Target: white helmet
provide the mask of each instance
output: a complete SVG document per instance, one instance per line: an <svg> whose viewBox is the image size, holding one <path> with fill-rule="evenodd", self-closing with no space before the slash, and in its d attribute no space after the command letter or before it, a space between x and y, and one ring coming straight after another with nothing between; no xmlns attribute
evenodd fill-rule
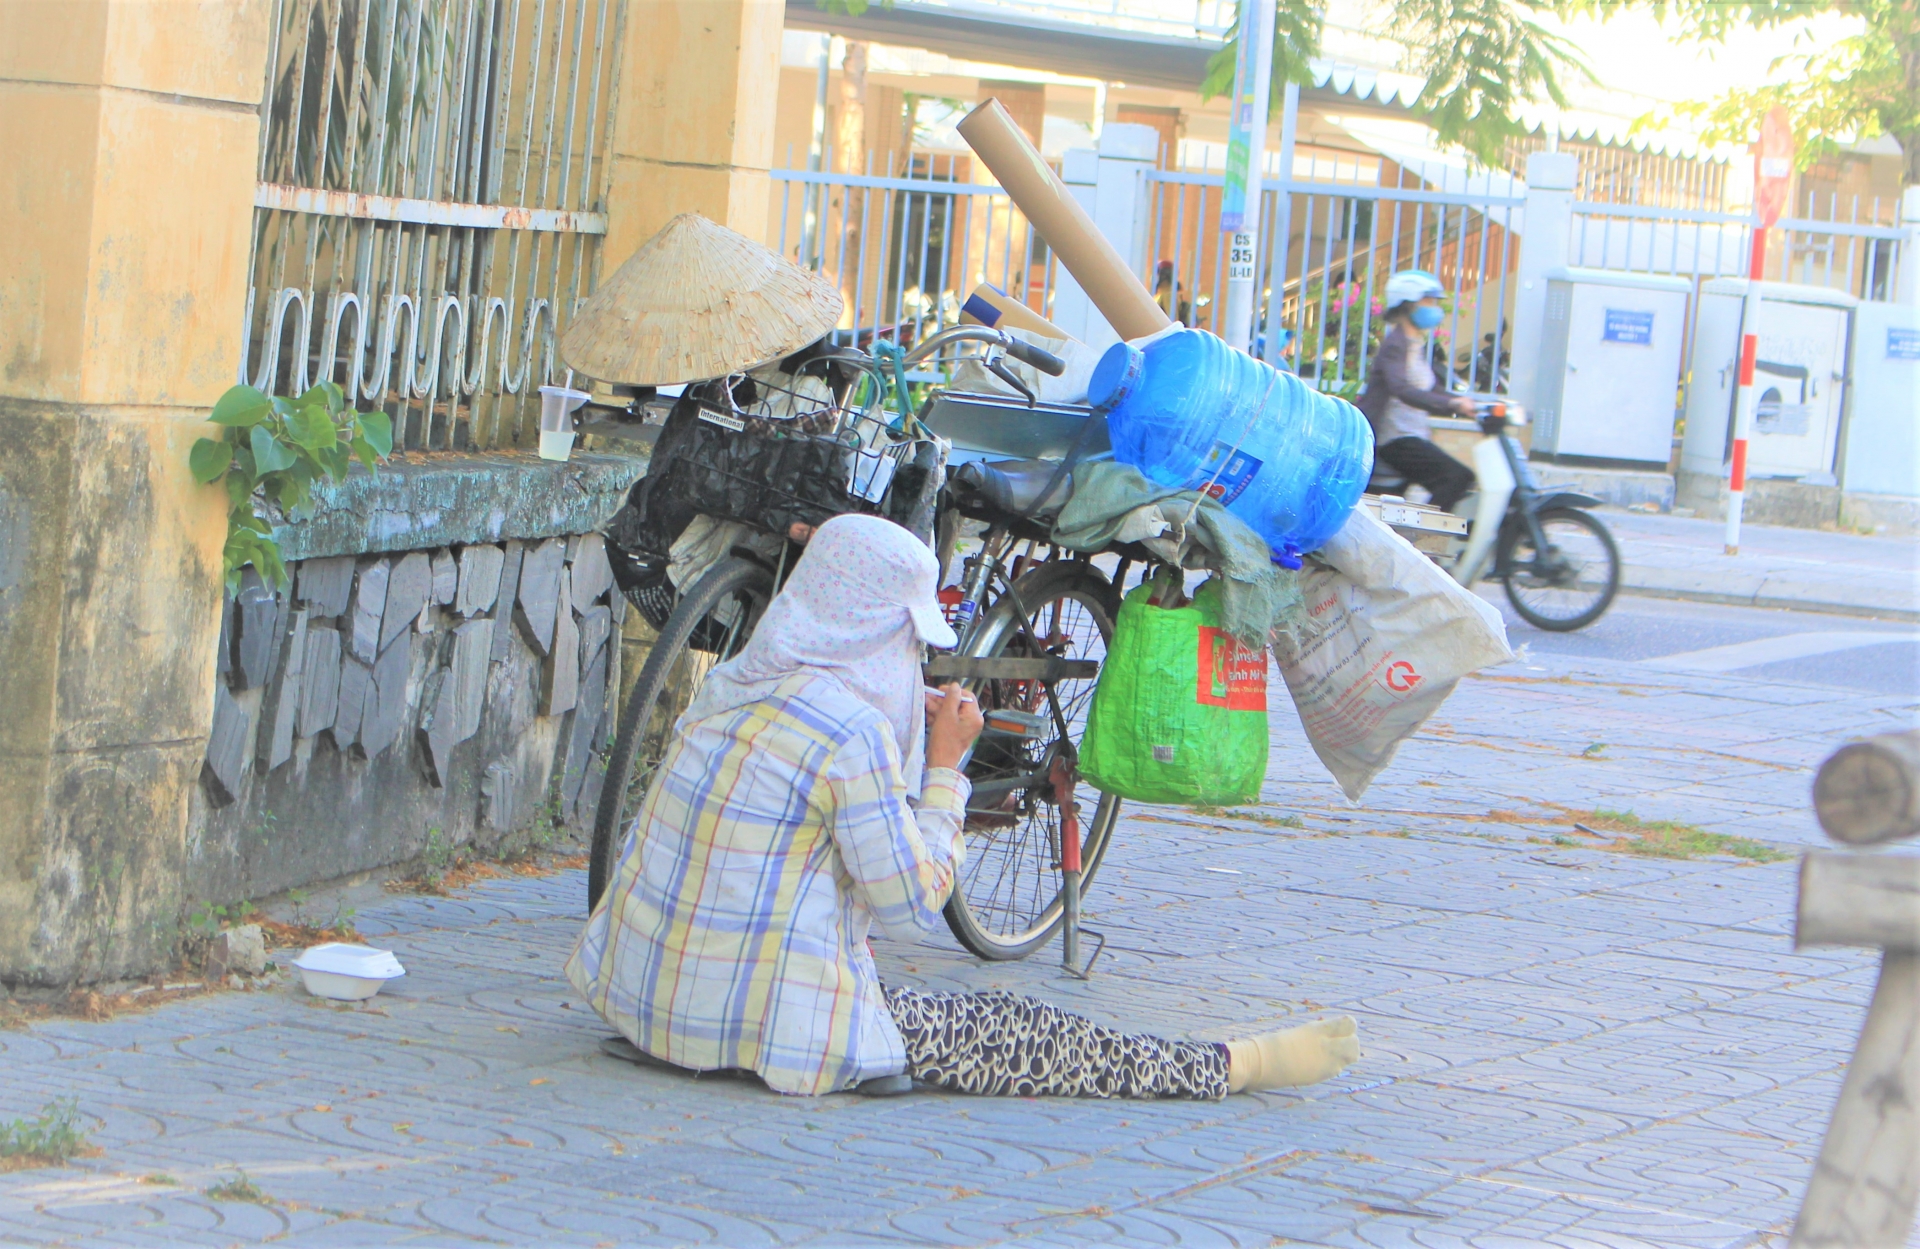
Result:
<svg viewBox="0 0 1920 1249"><path fill-rule="evenodd" d="M1389 311L1404 304L1417 302L1428 297L1441 297L1444 293L1444 288L1438 278L1430 272L1414 269L1410 269L1394 274L1388 281L1385 288L1384 307Z"/></svg>

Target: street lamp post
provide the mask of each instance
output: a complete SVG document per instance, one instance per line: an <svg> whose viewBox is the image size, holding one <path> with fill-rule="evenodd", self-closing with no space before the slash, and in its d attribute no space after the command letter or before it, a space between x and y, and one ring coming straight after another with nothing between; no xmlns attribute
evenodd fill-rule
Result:
<svg viewBox="0 0 1920 1249"><path fill-rule="evenodd" d="M1220 227L1228 236L1228 266L1223 336L1230 346L1245 350L1251 348L1258 279L1257 239L1261 200L1261 181L1269 103L1274 25L1273 0L1245 0L1242 6Z"/></svg>

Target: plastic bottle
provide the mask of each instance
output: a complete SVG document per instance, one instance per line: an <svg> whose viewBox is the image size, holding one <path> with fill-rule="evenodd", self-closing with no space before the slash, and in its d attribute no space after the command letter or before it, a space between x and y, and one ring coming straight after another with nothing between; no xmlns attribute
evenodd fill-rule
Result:
<svg viewBox="0 0 1920 1249"><path fill-rule="evenodd" d="M1348 402L1319 392L1292 373L1273 369L1202 330L1176 329L1133 343L1118 343L1104 354L1090 377L1088 399L1095 410L1106 413L1115 458L1163 487L1205 490L1267 540L1280 563L1297 568L1300 554L1317 549L1344 524L1372 473L1373 437L1365 417Z"/></svg>

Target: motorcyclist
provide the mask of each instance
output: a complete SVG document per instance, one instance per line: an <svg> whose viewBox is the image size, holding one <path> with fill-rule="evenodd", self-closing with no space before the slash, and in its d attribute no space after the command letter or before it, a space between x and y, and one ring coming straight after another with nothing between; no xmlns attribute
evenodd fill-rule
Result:
<svg viewBox="0 0 1920 1249"><path fill-rule="evenodd" d="M1386 322L1388 327L1369 366L1365 387L1355 402L1374 429L1377 460L1427 489L1435 506L1449 510L1475 486L1474 472L1438 448L1433 442L1429 414L1474 416L1475 401L1440 388L1428 358L1428 335L1445 317L1439 301L1445 290L1436 276L1424 270L1407 270L1392 275L1385 288Z"/></svg>

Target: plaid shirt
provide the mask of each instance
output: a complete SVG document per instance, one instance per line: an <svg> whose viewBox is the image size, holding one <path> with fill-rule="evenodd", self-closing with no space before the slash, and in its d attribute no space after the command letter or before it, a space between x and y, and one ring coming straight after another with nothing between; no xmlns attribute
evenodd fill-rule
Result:
<svg viewBox="0 0 1920 1249"><path fill-rule="evenodd" d="M781 1093L821 1094L906 1069L903 1042L888 1010L866 941L873 920L892 936L911 940L936 926L965 852L961 832L969 782L955 770L928 768L918 810L910 808L896 741L884 717L834 680L801 674L789 679L764 700L687 725L672 744L627 841L613 881L591 917L565 969L572 982L602 1016L644 1051L686 1068L750 1068Z"/></svg>

